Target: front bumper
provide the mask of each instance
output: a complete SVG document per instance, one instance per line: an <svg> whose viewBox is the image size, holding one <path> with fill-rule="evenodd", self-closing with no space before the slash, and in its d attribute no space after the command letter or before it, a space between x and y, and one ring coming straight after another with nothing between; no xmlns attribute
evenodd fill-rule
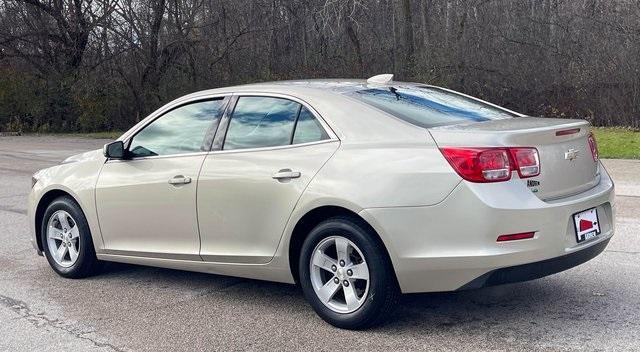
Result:
<svg viewBox="0 0 640 352"><path fill-rule="evenodd" d="M443 202L432 206L414 207L372 208L361 210L360 215L372 225L381 237L390 255L401 289L404 293L450 291L510 282L530 280L570 268L592 258L603 250L614 233L615 204L614 185L606 171L602 167L600 184L580 194L552 201L542 201L533 194L520 179L494 184L476 184L461 182ZM572 216L576 213L596 207L600 218L601 233L597 238L577 244ZM526 232L535 231L535 238L508 242L496 242L498 235Z"/></svg>
<svg viewBox="0 0 640 352"><path fill-rule="evenodd" d="M36 252L39 256L43 256L43 254L37 243L37 232L35 226L35 210L37 205L36 198L36 193L34 188L39 186L37 183L31 190L28 195L27 210L27 216L29 228L30 238L30 242Z"/></svg>

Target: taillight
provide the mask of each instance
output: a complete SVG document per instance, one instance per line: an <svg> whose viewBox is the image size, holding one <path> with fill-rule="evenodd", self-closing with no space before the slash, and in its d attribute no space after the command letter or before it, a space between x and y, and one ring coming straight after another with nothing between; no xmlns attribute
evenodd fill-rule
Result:
<svg viewBox="0 0 640 352"><path fill-rule="evenodd" d="M504 150L495 149L493 150L489 150L481 151L478 155L479 165L478 165L482 173L484 180L491 181L501 181L510 179L511 175L511 167L508 155Z"/></svg>
<svg viewBox="0 0 640 352"><path fill-rule="evenodd" d="M447 160L458 174L467 181L481 183L506 181L511 179L511 172L517 170L521 178L533 177L539 175L540 171L540 163L538 153L535 148L467 148L445 147L440 149Z"/></svg>
<svg viewBox="0 0 640 352"><path fill-rule="evenodd" d="M487 149L469 148L441 148L442 153L458 174L465 179L472 182L496 182L509 180L511 177L511 170L510 159L506 149L491 148Z"/></svg>
<svg viewBox="0 0 640 352"><path fill-rule="evenodd" d="M594 135L592 134L594 133L590 133L590 135L588 137L588 141L594 161L597 162L599 159L599 155L597 143Z"/></svg>
<svg viewBox="0 0 640 352"><path fill-rule="evenodd" d="M533 148L509 148L510 151L520 177L525 178L537 176L540 174L540 164L539 157L537 149Z"/></svg>

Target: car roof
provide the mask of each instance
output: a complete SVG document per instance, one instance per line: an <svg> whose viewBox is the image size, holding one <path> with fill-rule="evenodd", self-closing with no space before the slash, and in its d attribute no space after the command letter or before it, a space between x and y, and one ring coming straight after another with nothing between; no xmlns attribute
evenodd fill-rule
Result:
<svg viewBox="0 0 640 352"><path fill-rule="evenodd" d="M367 79L310 79L264 82L224 87L200 91L179 98L165 105L139 123L143 125L168 109L192 101L209 98L216 95L228 95L232 94L245 95L271 95L284 98L292 98L304 103L323 119L343 143L359 144L364 143L409 143L417 141L424 142L430 139L424 128L412 124L353 97L349 93L364 89L398 87L427 87L451 92L455 94L466 95L443 88L426 84L409 82L393 81L393 76L389 74L383 74ZM506 110L488 102L484 103ZM128 136L128 131L123 137Z"/></svg>
<svg viewBox="0 0 640 352"><path fill-rule="evenodd" d="M307 80L293 80L258 83L244 85L244 87L249 87L253 88L260 87L280 87L283 89L297 89L304 88L312 90L320 90L324 92L328 92L340 94L374 87L372 85L368 84L366 80L358 79L311 79ZM375 87L384 87L391 86L390 84L376 84ZM396 85L401 82L388 82Z"/></svg>
<svg viewBox="0 0 640 352"><path fill-rule="evenodd" d="M310 79L257 83L232 86L200 91L178 98L165 106L174 106L198 99L205 99L213 95L232 94L263 95L261 94L295 98L310 107L328 124L339 139L344 143L361 143L372 142L376 143L395 142L426 141L427 133L421 128L399 119L354 98L345 93L362 89L388 87L401 85L405 86L417 84L401 82L372 83L359 79Z"/></svg>
<svg viewBox="0 0 640 352"><path fill-rule="evenodd" d="M212 89L194 93L195 94L254 91L259 91L278 92L284 94L295 94L303 90L308 92L313 91L324 94L328 93L335 94L341 94L374 87L387 87L399 85L407 86L408 85L416 85L415 83L397 82L390 82L383 84L368 84L366 80L360 79L307 79L305 80L295 80L273 81L254 83L224 87Z"/></svg>
<svg viewBox="0 0 640 352"><path fill-rule="evenodd" d="M255 83L221 88L208 91L209 94L233 93L238 94L264 93L279 94L296 98L305 102L319 114L343 142L353 142L360 143L366 141L407 141L413 139L424 141L426 137L425 131L350 96L346 93L374 87L379 88L392 86L388 84L370 84L364 79L308 79ZM401 82L388 82L396 86L400 85L404 86L416 84Z"/></svg>

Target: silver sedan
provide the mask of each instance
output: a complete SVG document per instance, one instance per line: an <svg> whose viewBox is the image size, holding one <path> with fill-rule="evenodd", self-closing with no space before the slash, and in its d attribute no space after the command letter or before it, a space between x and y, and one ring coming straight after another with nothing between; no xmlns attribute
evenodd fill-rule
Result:
<svg viewBox="0 0 640 352"><path fill-rule="evenodd" d="M394 82L388 74L364 80L330 80L275 82L207 90L179 98L157 110L103 149L69 157L60 165L39 171L33 177L28 209L33 245L58 274L71 279L95 274L104 260L299 284L313 309L328 322L341 328L366 328L387 318L401 293L463 290L538 278L579 265L603 251L614 232L614 184L598 159L597 144L586 121L529 117L448 89L421 84Z"/></svg>

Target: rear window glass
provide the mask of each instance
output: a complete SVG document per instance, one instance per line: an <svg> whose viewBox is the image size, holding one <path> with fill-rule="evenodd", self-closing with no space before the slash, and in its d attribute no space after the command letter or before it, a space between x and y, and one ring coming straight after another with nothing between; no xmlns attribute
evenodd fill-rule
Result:
<svg viewBox="0 0 640 352"><path fill-rule="evenodd" d="M438 126L455 124L465 122L478 122L497 119L513 118L515 115L487 104L444 90L432 87L381 87L354 91L347 94L410 123L426 128Z"/></svg>

